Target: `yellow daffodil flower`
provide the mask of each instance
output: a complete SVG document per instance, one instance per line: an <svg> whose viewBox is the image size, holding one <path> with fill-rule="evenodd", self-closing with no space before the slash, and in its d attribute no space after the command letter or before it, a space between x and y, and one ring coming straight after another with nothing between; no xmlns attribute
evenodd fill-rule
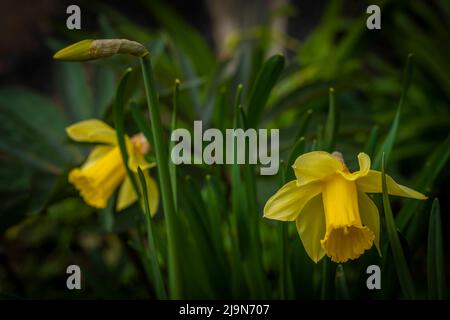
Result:
<svg viewBox="0 0 450 320"><path fill-rule="evenodd" d="M343 262L357 258L375 244L379 252L380 223L378 209L367 193L382 193L381 172L369 169L371 162L368 155L361 152L358 156L360 170L350 173L344 162L341 154L336 152L332 154L321 151L316 151L301 155L296 160L293 166L296 179L286 184L268 200L264 208L264 217L282 221L295 221L298 232L306 251L312 260L317 263L325 254L330 257L332 261ZM418 199L427 199L424 195L407 187L396 183L390 176L386 175L388 194Z"/></svg>
<svg viewBox="0 0 450 320"><path fill-rule="evenodd" d="M87 204L97 208L105 208L108 200L112 195L116 189L120 186L116 206L117 211L125 209L137 200L137 196L133 188L132 182L126 173L126 169L123 163L119 147L117 141L115 130L101 120L94 119L90 119L73 124L66 128L67 133L71 139L80 142L99 143L101 144L93 148L84 164L79 168L73 169L69 174L68 178L69 182L73 184ZM139 166L143 170L148 169L155 166L155 163L148 163L143 156L149 151L149 145L143 134L137 134L130 139L127 135L125 141L129 158L128 165L131 171L136 173ZM155 181L149 175L147 171L143 171L147 183L150 203L150 208L152 215L156 212L158 206L159 196L157 185Z"/></svg>

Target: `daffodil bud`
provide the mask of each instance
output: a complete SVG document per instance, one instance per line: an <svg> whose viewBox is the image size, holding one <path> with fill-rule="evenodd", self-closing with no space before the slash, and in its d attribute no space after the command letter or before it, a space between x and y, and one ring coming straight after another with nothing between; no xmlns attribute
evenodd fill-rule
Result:
<svg viewBox="0 0 450 320"><path fill-rule="evenodd" d="M91 39L87 40L83 40L62 49L54 54L53 58L57 60L74 61L94 60L111 56L115 54L130 54L139 57L143 57L149 53L147 49L141 44L137 42L124 39L104 39L94 40Z"/></svg>

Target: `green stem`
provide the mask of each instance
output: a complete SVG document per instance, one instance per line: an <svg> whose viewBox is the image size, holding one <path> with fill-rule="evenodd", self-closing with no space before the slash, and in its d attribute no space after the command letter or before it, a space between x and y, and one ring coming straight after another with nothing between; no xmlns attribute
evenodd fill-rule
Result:
<svg viewBox="0 0 450 320"><path fill-rule="evenodd" d="M163 207L165 213L168 243L169 269L169 287L170 297L176 299L180 299L182 294L180 264L177 249L177 242L178 233L176 229L176 213L173 201L173 196L168 166L168 154L166 148L164 148L163 129L161 123L161 119L159 111L159 104L154 82L150 56L147 55L140 58L145 88L146 95L150 116L150 123L153 134L154 145L157 163L157 166L161 189Z"/></svg>
<svg viewBox="0 0 450 320"><path fill-rule="evenodd" d="M429 223L427 258L427 268L428 290L428 298L434 300L444 300L446 295L445 263L443 245L441 217L439 201L436 197L432 205Z"/></svg>
<svg viewBox="0 0 450 320"><path fill-rule="evenodd" d="M280 299L287 299L287 263L288 265L287 257L288 259L287 252L287 246L288 234L287 223L283 222L279 224L280 240L280 276L279 289Z"/></svg>
<svg viewBox="0 0 450 320"><path fill-rule="evenodd" d="M172 132L176 129L177 119L177 111L179 92L180 80L176 78L175 83L173 95L173 109L171 125ZM177 175L176 166L172 161L169 166L169 172L171 180L171 184L173 192L175 210L178 210L177 181L176 178ZM170 143L170 150L172 150L176 142L172 141Z"/></svg>
<svg viewBox="0 0 450 320"><path fill-rule="evenodd" d="M341 300L347 300L350 298L349 293L349 291L345 274L342 264L339 264L336 271L335 276L336 299Z"/></svg>
<svg viewBox="0 0 450 320"><path fill-rule="evenodd" d="M384 154L383 152L381 157L382 179L382 199L387 230L389 241L392 251L398 277L402 291L407 299L415 299L415 291L410 273L397 232L397 229L391 208L388 196L385 171L385 161Z"/></svg>
<svg viewBox="0 0 450 320"><path fill-rule="evenodd" d="M321 300L326 300L328 297L328 278L329 268L328 264L329 264L328 260L325 256L323 260L322 258L321 286L320 295Z"/></svg>
<svg viewBox="0 0 450 320"><path fill-rule="evenodd" d="M138 198L140 198L140 194L139 189L136 182L133 174L128 166L128 154L126 146L124 126L124 110L126 101L126 97L125 92L129 79L129 77L132 71L132 68L128 68L125 72L121 79L117 90L116 95L115 101L113 107L113 113L114 123L116 131L117 142L119 147L122 159L129 179L131 180L133 188Z"/></svg>
<svg viewBox="0 0 450 320"><path fill-rule="evenodd" d="M139 130L143 133L149 143L153 146L155 145L155 144L153 140L153 135L146 121L143 113L139 107L136 102L132 101L130 104L130 109L134 120L137 125Z"/></svg>
<svg viewBox="0 0 450 320"><path fill-rule="evenodd" d="M154 238L152 225L151 218L151 214L149 204L148 194L146 181L142 171L138 166L138 172L139 178L142 188L144 200L147 234L147 240L148 244L147 257L150 261L152 272L152 277L155 284L156 294L157 292L158 299L167 299L167 295L160 268L157 259L157 252Z"/></svg>
<svg viewBox="0 0 450 320"><path fill-rule="evenodd" d="M328 116L323 135L323 146L326 151L332 152L335 144L335 139L337 128L337 119L335 101L334 93L334 89L330 87L329 92L329 105Z"/></svg>

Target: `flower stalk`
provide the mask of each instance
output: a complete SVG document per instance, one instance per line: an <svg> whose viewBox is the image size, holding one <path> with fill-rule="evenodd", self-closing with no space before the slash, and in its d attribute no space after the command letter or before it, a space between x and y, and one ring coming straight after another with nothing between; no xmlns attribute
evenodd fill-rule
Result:
<svg viewBox="0 0 450 320"><path fill-rule="evenodd" d="M415 299L415 291L410 273L397 232L397 229L390 204L388 194L387 178L385 172L385 165L384 154L382 154L381 163L382 175L381 173L382 193L382 199L388 237L393 256L396 269L402 291L407 299Z"/></svg>
<svg viewBox="0 0 450 320"><path fill-rule="evenodd" d="M156 157L158 165L157 166L161 189L162 199L167 225L167 229L169 264L169 286L170 298L179 299L182 293L181 282L180 263L177 252L178 234L176 230L176 215L170 178L168 167L168 155L164 143L163 132L159 110L159 104L154 82L151 60L149 54L140 58L148 107L150 116L150 124L153 135L153 139Z"/></svg>
<svg viewBox="0 0 450 320"><path fill-rule="evenodd" d="M128 176L139 200L141 197L135 178L128 165L128 156L125 139L124 126L124 115L123 115L125 103L125 90L128 83L129 77L132 71L132 68L128 68L123 75L120 82L116 93L116 97L113 106L113 115L116 131L117 140L121 155Z"/></svg>
<svg viewBox="0 0 450 320"><path fill-rule="evenodd" d="M145 176L140 167L138 167L138 174L140 182L143 191L145 214L146 220L147 236L148 248L147 253L147 257L150 262L152 272L152 276L155 286L156 292L158 299L167 299L167 295L164 283L159 265L157 259L157 251L154 238L152 222L150 216L151 216L150 209L147 187Z"/></svg>

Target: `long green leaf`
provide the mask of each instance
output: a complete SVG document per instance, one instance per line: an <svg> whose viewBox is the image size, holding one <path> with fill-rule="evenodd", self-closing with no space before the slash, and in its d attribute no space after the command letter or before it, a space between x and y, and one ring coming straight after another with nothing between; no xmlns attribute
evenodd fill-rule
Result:
<svg viewBox="0 0 450 320"><path fill-rule="evenodd" d="M127 88L129 78L133 68L128 68L123 75L121 79L117 89L116 96L113 108L113 116L117 139L122 158L128 177L131 181L134 189L140 199L140 194L138 186L134 176L128 166L128 159L129 159L125 140L124 119L124 110L126 103L126 97L125 92Z"/></svg>
<svg viewBox="0 0 450 320"><path fill-rule="evenodd" d="M320 295L321 300L331 299L334 292L334 284L333 277L335 276L336 268L336 264L332 263L331 259L326 256L321 260L321 264Z"/></svg>
<svg viewBox="0 0 450 320"><path fill-rule="evenodd" d="M446 139L435 151L426 162L424 167L421 172L415 187L416 190L424 191L429 193L433 191L433 185L435 181L441 174L443 169L444 169L450 158L450 135L448 135ZM409 201L401 210L397 218L397 222L400 230L404 231L416 212L418 212L417 208L423 204L412 201Z"/></svg>
<svg viewBox="0 0 450 320"><path fill-rule="evenodd" d="M214 70L215 62L213 53L208 45L200 33L187 23L185 22L183 18L168 5L164 1L154 0L152 2L141 0L143 4L152 14L157 20L157 21L163 25L174 41L188 56L195 66L196 70L202 75L208 74L212 70Z"/></svg>
<svg viewBox="0 0 450 320"><path fill-rule="evenodd" d="M69 62L61 62L57 64L57 83L61 89L64 106L70 115L71 115L72 121L79 121L91 118L96 114L93 107L93 101L92 92L88 85L89 82L86 76L85 67L81 64L76 64Z"/></svg>
<svg viewBox="0 0 450 320"><path fill-rule="evenodd" d="M397 232L394 217L391 208L387 188L384 161L384 156L382 155L381 165L382 169L382 198L387 231L390 245L392 251L397 274L403 294L408 299L415 299L415 291L410 273Z"/></svg>
<svg viewBox="0 0 450 320"><path fill-rule="evenodd" d="M114 197L111 197L108 202L107 207L100 210L100 218L104 231L108 232L112 232L112 231L114 227Z"/></svg>
<svg viewBox="0 0 450 320"><path fill-rule="evenodd" d="M399 125L401 112L410 84L412 76L413 66L413 54L408 54L407 61L404 73L401 94L397 110L392 124L388 134L385 139L379 151L375 158L373 168L379 170L381 163L381 159L384 155L387 162L394 145Z"/></svg>
<svg viewBox="0 0 450 320"><path fill-rule="evenodd" d="M231 165L233 225L236 231L240 262L242 266L247 285L253 298L263 298L265 293L263 281L262 263L258 257L259 253L257 248L259 247L256 230L257 226L255 218L256 217L254 199L248 199L249 196L254 197L254 191L250 190L252 182L248 181L249 175L246 167L243 168L244 178L241 175L241 167L237 162L237 151L236 140L234 140L234 164ZM241 105L242 92L243 86L239 85L237 89L234 108L234 128L240 128L245 129L245 125Z"/></svg>
<svg viewBox="0 0 450 320"><path fill-rule="evenodd" d="M279 222L279 242L280 246L279 253L279 271L280 275L279 278L279 293L280 299L286 299L287 295L288 295L287 291L288 285L287 281L288 267L289 262L288 257L288 227L286 222Z"/></svg>
<svg viewBox="0 0 450 320"><path fill-rule="evenodd" d="M335 143L337 128L337 112L335 104L334 89L330 87L329 92L329 107L327 120L326 124L324 128L323 141L323 149L332 153Z"/></svg>
<svg viewBox="0 0 450 320"><path fill-rule="evenodd" d="M248 207L248 203L244 199L245 192L241 176L240 167L237 163L237 154L236 143L233 143L234 147L234 162L231 166L232 196L232 209L234 220L235 218L234 224L237 234L237 239L240 253L242 257L246 257L249 250L250 240L250 233L248 232L247 225L246 214ZM238 128L240 123L240 116L239 107L241 103L242 85L238 85L236 94L234 112L234 128Z"/></svg>
<svg viewBox="0 0 450 320"><path fill-rule="evenodd" d="M151 130L146 122L144 114L137 103L133 101L130 104L130 108L132 115L133 119L135 122L138 128L144 135L149 143L153 146L154 146L153 135Z"/></svg>
<svg viewBox="0 0 450 320"><path fill-rule="evenodd" d="M369 137L364 148L364 152L371 158L373 158L375 150L377 140L378 136L379 128L376 124L371 130Z"/></svg>
<svg viewBox="0 0 450 320"><path fill-rule="evenodd" d="M286 163L284 175L285 177L285 182L289 181L295 178L294 172L292 168L292 166L294 163L297 157L301 155L305 151L306 141L304 137L300 137L296 142L290 153L289 157L288 158L288 162Z"/></svg>
<svg viewBox="0 0 450 320"><path fill-rule="evenodd" d="M199 78L190 60L182 51L175 48L175 53L176 59L180 62L180 66L183 78L186 83L192 82ZM191 86L186 88L189 94L190 99L193 110L193 114L196 119L198 117L203 119L203 114L205 110L203 108L200 90L199 86Z"/></svg>
<svg viewBox="0 0 450 320"><path fill-rule="evenodd" d="M172 133L176 129L177 123L177 113L179 94L179 89L180 83L179 79L176 79L174 88L173 97L173 108L171 126ZM173 191L174 202L175 210L177 210L178 206L178 202L177 191L178 193L177 184L177 176L176 165L171 161L169 164L169 171L171 180L171 184ZM169 146L169 152L174 148L175 142L171 140Z"/></svg>
<svg viewBox="0 0 450 320"><path fill-rule="evenodd" d="M301 118L299 122L295 140L301 139L300 138L305 135L308 125L312 116L313 111L310 109L308 109Z"/></svg>
<svg viewBox="0 0 450 320"><path fill-rule="evenodd" d="M65 133L65 127L69 124L63 113L57 107L44 97L27 90L15 88L4 88L0 90L0 121L2 125L0 128L0 149L10 155L27 163L27 164L54 174L61 174L64 166L70 162L77 163L82 160L82 154L75 148L66 144L67 136Z"/></svg>
<svg viewBox="0 0 450 320"><path fill-rule="evenodd" d="M148 54L140 59L144 82L147 102L150 115L150 123L153 136L153 140L157 163L158 174L160 181L162 199L166 220L167 235L168 239L169 261L169 294L171 298L181 298L182 294L181 262L179 259L178 245L179 243L178 238L180 235L177 229L177 217L175 209L168 165L168 151L165 147L158 98L153 77L153 73L151 61Z"/></svg>
<svg viewBox="0 0 450 320"><path fill-rule="evenodd" d="M224 275L226 271L224 256L225 252L218 251L221 247L215 245L215 238L221 235L216 233L220 230L220 225L211 227L211 216L219 214L216 212L212 213L204 201L201 195L201 189L197 182L188 175L182 188L184 190L182 198L183 202L179 206L185 210L184 215L189 227L188 231L193 241L193 247L184 250L196 256L200 265L192 273L197 273L200 280L197 285L202 286L207 298L217 298L224 297L224 293L228 291L229 282L224 281Z"/></svg>
<svg viewBox="0 0 450 320"><path fill-rule="evenodd" d="M221 212L225 208L221 208L218 201L213 177L207 174L206 179L206 185L205 200L208 204L207 208L209 221L209 228L212 239L220 260L222 265L225 265L226 253L223 242L223 237L221 229L222 226L220 216Z"/></svg>
<svg viewBox="0 0 450 320"><path fill-rule="evenodd" d="M93 84L95 88L93 96L93 113L99 117L102 118L107 114L108 108L113 100L114 96L114 91L115 79L114 72L107 68L101 66L97 68L96 67L94 75Z"/></svg>
<svg viewBox="0 0 450 320"><path fill-rule="evenodd" d="M336 269L335 278L336 299L341 300L347 300L350 298L349 293L349 291L346 278L342 264L339 264Z"/></svg>
<svg viewBox="0 0 450 320"><path fill-rule="evenodd" d="M439 200L435 198L432 206L429 223L428 242L427 267L428 291L428 295L429 299L437 299L441 300L445 299L446 290L445 267L443 247L442 229Z"/></svg>
<svg viewBox="0 0 450 320"><path fill-rule="evenodd" d="M150 206L149 201L147 188L147 184L143 173L141 169L142 168L138 168L138 174L142 190L144 200L144 204L146 220L147 235L148 247L148 252L147 254L151 264L153 282L155 283L155 288L157 295L158 299L166 299L167 295L162 275L157 258L157 250L153 233L153 228L151 218Z"/></svg>
<svg viewBox="0 0 450 320"><path fill-rule="evenodd" d="M247 215L249 232L251 236L251 244L252 250L250 250L251 256L251 264L248 265L255 279L252 281L258 286L259 297L265 297L266 293L265 278L263 265L262 252L260 233L260 214L258 209L257 190L255 176L255 165L249 164L248 163L243 165L243 181L245 192L246 200L248 203L248 210ZM239 117L240 115L239 127L245 130L248 129L247 124L247 118L243 108L239 106ZM249 146L246 144L246 158L249 159Z"/></svg>
<svg viewBox="0 0 450 320"><path fill-rule="evenodd" d="M249 115L248 126L251 128L258 126L263 111L272 89L283 71L285 59L282 55L274 55L265 62L262 67L257 76L256 81L252 89L248 103L247 114Z"/></svg>

